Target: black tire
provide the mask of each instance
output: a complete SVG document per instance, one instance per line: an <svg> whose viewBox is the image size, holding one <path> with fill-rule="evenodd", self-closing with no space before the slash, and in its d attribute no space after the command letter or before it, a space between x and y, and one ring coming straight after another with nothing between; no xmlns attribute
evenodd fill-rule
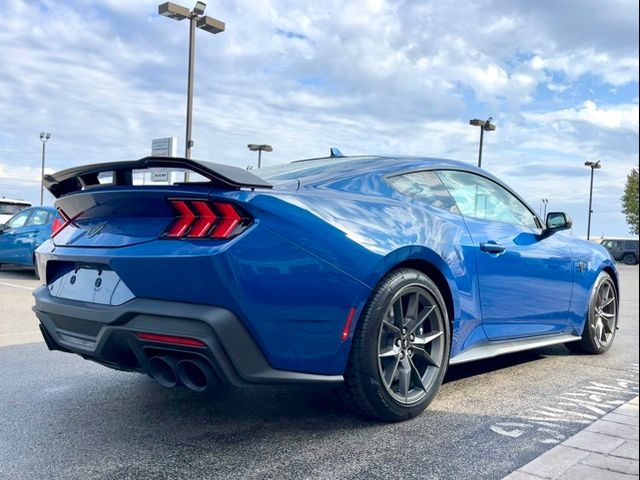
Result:
<svg viewBox="0 0 640 480"><path fill-rule="evenodd" d="M630 254L625 254L623 258L623 263L625 263L627 265L635 265L637 262L636 256L634 254L628 253Z"/></svg>
<svg viewBox="0 0 640 480"><path fill-rule="evenodd" d="M601 272L595 282L591 293L588 312L586 318L581 340L567 343L566 347L570 350L577 353L602 354L609 350L614 340L617 328L618 316L618 293L612 278L607 272ZM609 302L605 307L606 311L600 305Z"/></svg>
<svg viewBox="0 0 640 480"><path fill-rule="evenodd" d="M445 302L436 284L423 273L413 269L403 268L392 271L386 275L375 289L355 331L349 359L345 375L345 382L340 391L343 402L356 413L368 417L393 422L406 420L417 416L429 405L439 390L448 365L450 349L450 325Z"/></svg>

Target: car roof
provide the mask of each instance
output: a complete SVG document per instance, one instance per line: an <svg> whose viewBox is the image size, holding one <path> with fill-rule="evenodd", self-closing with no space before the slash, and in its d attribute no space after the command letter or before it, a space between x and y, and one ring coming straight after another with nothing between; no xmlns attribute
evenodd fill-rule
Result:
<svg viewBox="0 0 640 480"><path fill-rule="evenodd" d="M0 197L0 203L6 204L10 204L21 205L31 206L31 203L28 202L24 200L13 199L4 197Z"/></svg>
<svg viewBox="0 0 640 480"><path fill-rule="evenodd" d="M351 177L374 172L384 175L389 175L417 170L433 168L453 168L474 171L493 178L491 175L469 163L447 159L430 157L410 156L380 156L361 156L325 157L298 160L288 164L284 164L253 170L256 174L268 180L290 180L295 179L300 180L304 179L313 183L320 183L344 177Z"/></svg>

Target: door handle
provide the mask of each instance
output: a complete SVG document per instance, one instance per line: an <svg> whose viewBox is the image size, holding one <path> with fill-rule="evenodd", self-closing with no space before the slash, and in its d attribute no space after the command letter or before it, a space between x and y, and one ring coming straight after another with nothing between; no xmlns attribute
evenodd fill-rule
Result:
<svg viewBox="0 0 640 480"><path fill-rule="evenodd" d="M499 254L504 252L505 248L495 242L491 241L487 242L484 242L480 244L480 249L484 252L492 254Z"/></svg>

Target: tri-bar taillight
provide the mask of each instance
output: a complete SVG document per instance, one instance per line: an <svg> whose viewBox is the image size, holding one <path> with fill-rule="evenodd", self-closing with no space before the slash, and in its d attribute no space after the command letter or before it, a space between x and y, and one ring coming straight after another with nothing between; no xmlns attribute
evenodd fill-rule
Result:
<svg viewBox="0 0 640 480"><path fill-rule="evenodd" d="M163 238L203 239L207 238L220 239L229 239L239 234L252 224L253 219L245 212L238 207L230 203L222 201L211 201L204 199L170 199L169 201L174 211L175 219L165 232Z"/></svg>

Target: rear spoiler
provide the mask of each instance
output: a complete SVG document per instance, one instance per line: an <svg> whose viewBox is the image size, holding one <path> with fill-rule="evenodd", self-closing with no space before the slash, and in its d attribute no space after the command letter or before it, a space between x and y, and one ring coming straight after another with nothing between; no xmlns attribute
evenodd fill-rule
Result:
<svg viewBox="0 0 640 480"><path fill-rule="evenodd" d="M187 169L201 175L217 186L234 189L245 188L273 188L270 184L254 174L238 167L191 159L170 157L147 157L137 160L94 164L72 168L45 175L43 179L44 186L53 196L57 198L66 194L82 190L88 187L99 185L98 174L105 172L113 172L113 185L133 185L133 171L138 169L159 168L168 168Z"/></svg>

